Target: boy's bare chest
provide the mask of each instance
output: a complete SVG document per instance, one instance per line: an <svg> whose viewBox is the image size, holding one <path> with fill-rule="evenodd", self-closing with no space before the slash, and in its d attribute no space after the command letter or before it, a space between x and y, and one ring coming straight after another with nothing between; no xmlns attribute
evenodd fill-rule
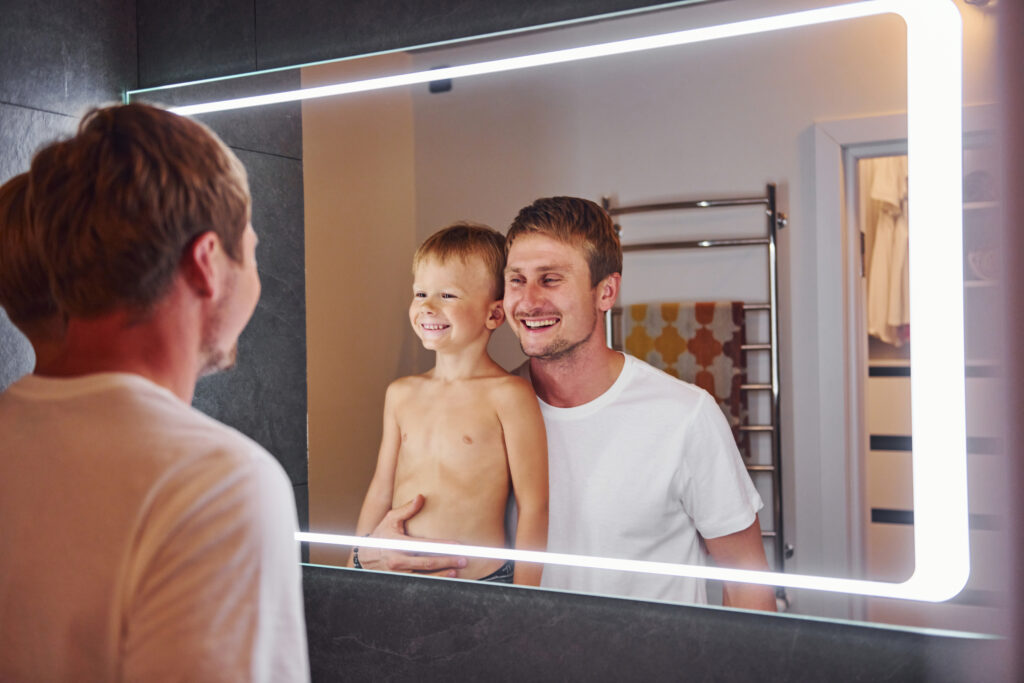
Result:
<svg viewBox="0 0 1024 683"><path fill-rule="evenodd" d="M504 442L501 425L496 408L487 397L477 392L450 391L444 392L424 393L405 403L398 412L397 418L401 441L402 458L431 458L442 456L446 458L477 457L482 453L497 450L500 457L504 458Z"/></svg>

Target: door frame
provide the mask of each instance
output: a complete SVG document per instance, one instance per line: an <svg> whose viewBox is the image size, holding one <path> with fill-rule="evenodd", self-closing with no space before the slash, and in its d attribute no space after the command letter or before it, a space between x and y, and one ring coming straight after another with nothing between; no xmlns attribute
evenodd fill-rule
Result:
<svg viewBox="0 0 1024 683"><path fill-rule="evenodd" d="M820 468L815 477L802 477L802 484L819 486L821 558L827 558L824 571L846 576L863 576L865 539L863 474L867 443L864 397L867 374L867 346L863 283L860 270L860 231L855 219L856 160L906 150L907 120L905 113L879 116L819 122L814 127L815 220L817 253L818 391ZM998 113L994 104L964 107L963 135L996 129ZM865 611L865 599L849 597L845 610L847 618L862 619Z"/></svg>

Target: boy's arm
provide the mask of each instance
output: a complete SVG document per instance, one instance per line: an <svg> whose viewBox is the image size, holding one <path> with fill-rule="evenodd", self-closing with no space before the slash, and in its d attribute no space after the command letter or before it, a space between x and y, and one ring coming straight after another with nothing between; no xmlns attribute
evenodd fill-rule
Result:
<svg viewBox="0 0 1024 683"><path fill-rule="evenodd" d="M357 535L369 535L391 509L400 440L400 431L394 410L395 396L399 391L394 382L386 390L383 418L382 435L375 472L369 486L358 518L356 530ZM347 565L354 566L351 554Z"/></svg>
<svg viewBox="0 0 1024 683"><path fill-rule="evenodd" d="M516 377L503 386L497 405L499 419L502 426L514 494L518 510L518 519L515 543L516 549L545 551L547 546L548 516L548 470L546 432L538 403L532 388L526 381ZM517 584L540 585L543 564L516 562L513 582Z"/></svg>

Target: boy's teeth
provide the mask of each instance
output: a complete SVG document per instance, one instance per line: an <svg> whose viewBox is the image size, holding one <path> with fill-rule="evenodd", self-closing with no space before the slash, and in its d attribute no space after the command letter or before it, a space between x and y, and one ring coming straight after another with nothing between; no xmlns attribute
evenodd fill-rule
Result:
<svg viewBox="0 0 1024 683"><path fill-rule="evenodd" d="M556 323L556 319L550 319L546 320L523 320L524 324L529 328L534 329L550 326Z"/></svg>
<svg viewBox="0 0 1024 683"><path fill-rule="evenodd" d="M423 324L423 329L431 331L435 331L443 329L447 327L447 325L439 324Z"/></svg>

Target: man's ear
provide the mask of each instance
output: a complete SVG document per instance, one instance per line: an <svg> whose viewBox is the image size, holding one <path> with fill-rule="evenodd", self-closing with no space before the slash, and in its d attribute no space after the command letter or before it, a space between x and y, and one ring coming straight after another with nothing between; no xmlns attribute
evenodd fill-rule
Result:
<svg viewBox="0 0 1024 683"><path fill-rule="evenodd" d="M600 312L605 312L613 308L618 296L621 284L621 273L612 273L604 278L597 286L597 301Z"/></svg>
<svg viewBox="0 0 1024 683"><path fill-rule="evenodd" d="M495 301L490 305L488 318L486 322L486 327L491 330L495 330L501 325L505 318L505 315L503 307L503 301L499 299Z"/></svg>
<svg viewBox="0 0 1024 683"><path fill-rule="evenodd" d="M198 295L205 298L212 298L217 291L218 281L219 260L223 255L219 237L213 231L207 231L195 238L184 251L181 262L181 268L186 282L193 291Z"/></svg>

